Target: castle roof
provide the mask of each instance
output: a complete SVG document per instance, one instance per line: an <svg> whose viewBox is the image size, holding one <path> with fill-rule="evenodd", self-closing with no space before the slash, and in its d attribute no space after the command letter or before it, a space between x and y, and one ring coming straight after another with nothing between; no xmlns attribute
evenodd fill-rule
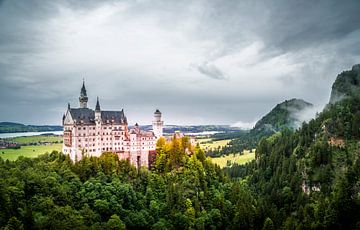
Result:
<svg viewBox="0 0 360 230"><path fill-rule="evenodd" d="M94 125L95 123L95 111L91 109L85 108L70 108L70 112L71 116L76 122L76 124L85 124ZM125 115L123 110L119 111L101 111L101 115L102 123L106 123L121 124L127 123L127 119Z"/></svg>

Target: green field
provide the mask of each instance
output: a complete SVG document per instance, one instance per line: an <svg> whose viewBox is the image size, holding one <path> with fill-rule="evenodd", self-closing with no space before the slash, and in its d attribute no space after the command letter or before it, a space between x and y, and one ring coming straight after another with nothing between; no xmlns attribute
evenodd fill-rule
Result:
<svg viewBox="0 0 360 230"><path fill-rule="evenodd" d="M49 153L53 151L53 150L60 151L61 151L62 145L63 144L52 144L50 145L43 145L23 146L22 145L20 149L1 149L0 151L0 155L3 159L16 160L19 156L23 156L33 158L31 157L36 157L47 152Z"/></svg>
<svg viewBox="0 0 360 230"><path fill-rule="evenodd" d="M255 159L255 149L251 154L250 151L246 150L243 155L237 154L229 154L228 156L224 156L216 158L212 158L212 162L218 165L222 168L226 166L229 159L231 161L231 165L232 164L236 162L238 164L244 164L251 161L251 160Z"/></svg>
<svg viewBox="0 0 360 230"><path fill-rule="evenodd" d="M20 137L10 138L6 138L6 141L16 142L21 144L36 143L43 142L47 142L56 143L56 142L60 143L62 140L62 136L56 135L48 135L50 136L44 135L40 135L36 136L32 136Z"/></svg>
<svg viewBox="0 0 360 230"><path fill-rule="evenodd" d="M198 142L199 143L201 148L205 150L215 149L216 148L220 146L221 147L225 146L232 140L225 140L213 141L212 139L208 138L206 139L199 139Z"/></svg>

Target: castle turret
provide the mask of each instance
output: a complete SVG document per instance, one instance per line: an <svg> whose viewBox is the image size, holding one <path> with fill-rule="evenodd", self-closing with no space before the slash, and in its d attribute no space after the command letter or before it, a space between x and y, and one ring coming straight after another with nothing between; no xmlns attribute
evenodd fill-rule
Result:
<svg viewBox="0 0 360 230"><path fill-rule="evenodd" d="M85 86L85 82L83 79L83 84L81 90L79 100L80 104L80 108L87 108L87 105L88 99Z"/></svg>
<svg viewBox="0 0 360 230"><path fill-rule="evenodd" d="M154 114L154 121L152 122L153 130L154 133L157 139L158 139L163 136L163 121L161 119L161 115L162 115L160 111L157 109Z"/></svg>
<svg viewBox="0 0 360 230"><path fill-rule="evenodd" d="M97 121L101 121L101 111L99 102L99 98L97 96L97 100L95 110L95 120Z"/></svg>

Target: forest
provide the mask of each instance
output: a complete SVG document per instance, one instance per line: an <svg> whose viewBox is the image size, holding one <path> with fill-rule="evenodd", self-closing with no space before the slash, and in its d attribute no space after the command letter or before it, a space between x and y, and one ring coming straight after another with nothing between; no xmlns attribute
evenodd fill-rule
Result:
<svg viewBox="0 0 360 230"><path fill-rule="evenodd" d="M103 153L101 157L86 157L74 163L68 156L56 151L33 158L20 157L14 161L0 159L0 229L7 229L254 229L360 229L360 97L354 94L348 94L339 101L332 99L322 112L296 130L286 128L260 139L251 139L251 144L256 145L255 160L243 165L234 165L222 169L211 161L199 146L192 146L188 137L174 138L170 141L160 138L157 144L156 160L150 169L144 168L137 169L127 161L122 161L113 153ZM357 86L359 81L349 72L345 72L340 75L351 76L352 81L343 80ZM347 86L338 80L336 85Z"/></svg>
<svg viewBox="0 0 360 230"><path fill-rule="evenodd" d="M355 229L360 227L360 147L358 141L360 137L360 99L351 98L329 106L314 119L305 124L297 131L286 130L261 140L257 147L256 160L243 166L235 166L222 170L211 161L198 146L191 146L188 138L174 139L170 142L160 139L157 144L157 158L151 170L144 168L138 170L127 161L120 161L116 155L107 152L99 158L87 157L73 164L68 156L55 152L32 159L21 157L15 161L0 160L0 204L0 224L5 229Z"/></svg>

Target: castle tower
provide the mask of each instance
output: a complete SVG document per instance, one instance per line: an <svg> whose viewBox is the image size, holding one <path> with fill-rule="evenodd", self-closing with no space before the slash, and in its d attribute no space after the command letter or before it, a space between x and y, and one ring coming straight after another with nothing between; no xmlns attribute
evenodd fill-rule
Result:
<svg viewBox="0 0 360 230"><path fill-rule="evenodd" d="M99 102L99 98L97 96L97 101L95 109L95 120L97 124L98 120L100 123L101 119L101 111Z"/></svg>
<svg viewBox="0 0 360 230"><path fill-rule="evenodd" d="M153 128L153 131L157 139L158 139L163 136L163 121L161 119L161 112L157 109L154 114L154 120L152 124Z"/></svg>
<svg viewBox="0 0 360 230"><path fill-rule="evenodd" d="M80 104L80 108L87 108L87 105L88 99L85 86L85 82L83 79L83 84L81 90L79 100Z"/></svg>

